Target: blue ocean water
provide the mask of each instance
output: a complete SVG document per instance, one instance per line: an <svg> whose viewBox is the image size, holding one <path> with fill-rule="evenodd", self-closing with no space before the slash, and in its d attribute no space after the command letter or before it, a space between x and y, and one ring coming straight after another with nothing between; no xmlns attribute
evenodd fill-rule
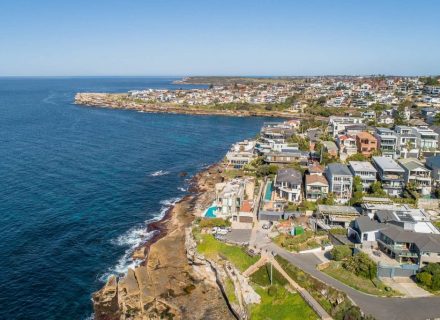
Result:
<svg viewBox="0 0 440 320"><path fill-rule="evenodd" d="M72 104L74 94L79 91L102 92L124 92L132 89L155 88L178 88L183 86L171 84L173 78L0 78L0 319L84 319L92 314L91 293L100 288L108 274L122 272L130 265L129 255L133 247L150 237L145 231L145 222L158 216L174 201L185 194L186 181L177 175L183 171L193 174L205 166L221 159L233 141L254 136L267 119L153 114L76 106Z"/></svg>

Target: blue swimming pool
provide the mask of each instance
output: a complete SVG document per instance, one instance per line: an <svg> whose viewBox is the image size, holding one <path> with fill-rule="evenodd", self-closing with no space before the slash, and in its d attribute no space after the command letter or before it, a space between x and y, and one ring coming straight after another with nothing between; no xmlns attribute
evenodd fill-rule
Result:
<svg viewBox="0 0 440 320"><path fill-rule="evenodd" d="M270 201L272 196L272 187L273 189L272 181L269 181L266 186L265 199L266 201Z"/></svg>
<svg viewBox="0 0 440 320"><path fill-rule="evenodd" d="M216 206L212 206L210 207L205 211L204 216L204 217L211 218L216 218L217 216L215 214L215 210L216 212L217 208Z"/></svg>

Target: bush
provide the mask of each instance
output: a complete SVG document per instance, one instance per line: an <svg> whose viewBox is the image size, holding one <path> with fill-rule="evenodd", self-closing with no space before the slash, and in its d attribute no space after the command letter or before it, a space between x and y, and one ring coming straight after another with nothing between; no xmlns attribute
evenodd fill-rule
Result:
<svg viewBox="0 0 440 320"><path fill-rule="evenodd" d="M357 275L368 279L372 279L376 277L377 271L377 267L375 262L369 258L368 254L360 252L344 261L343 266L346 270L351 272Z"/></svg>
<svg viewBox="0 0 440 320"><path fill-rule="evenodd" d="M221 218L204 218L202 219L201 219L199 224L201 228L223 227L227 227L230 226L231 223L227 220L225 220Z"/></svg>
<svg viewBox="0 0 440 320"><path fill-rule="evenodd" d="M429 287L431 287L432 283L432 274L431 274L428 272L425 271L418 273L416 276L417 281L421 283L423 285Z"/></svg>
<svg viewBox="0 0 440 320"><path fill-rule="evenodd" d="M423 285L432 290L436 291L440 290L440 264L435 263L431 263L427 265L427 266L423 268L421 272L416 275L416 280Z"/></svg>
<svg viewBox="0 0 440 320"><path fill-rule="evenodd" d="M277 293L277 286L273 285L269 287L268 286L267 292L269 296L275 296Z"/></svg>
<svg viewBox="0 0 440 320"><path fill-rule="evenodd" d="M337 245L331 250L331 254L332 258L336 261L339 261L344 260L352 256L352 252L351 248L346 245Z"/></svg>
<svg viewBox="0 0 440 320"><path fill-rule="evenodd" d="M256 171L256 175L259 177L267 176L276 174L278 170L278 167L275 165L263 165L259 167L258 167Z"/></svg>

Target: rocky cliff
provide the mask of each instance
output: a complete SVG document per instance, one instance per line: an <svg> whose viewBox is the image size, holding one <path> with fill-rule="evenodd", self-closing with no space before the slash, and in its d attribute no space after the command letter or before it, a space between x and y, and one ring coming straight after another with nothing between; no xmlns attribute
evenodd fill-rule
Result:
<svg viewBox="0 0 440 320"><path fill-rule="evenodd" d="M109 278L105 286L93 295L95 319L100 320L133 319L235 319L228 306L217 282L217 278L211 267L204 261L198 261L191 259L191 255L187 256L186 241L186 230L191 224L193 217L192 212L208 205L208 193L212 192L214 184L219 181L218 168L212 168L198 177L199 193L188 197L174 207L169 219L165 223L166 235L151 245L148 255L148 259L140 266L134 270L129 270L126 276L120 279L113 277Z"/></svg>

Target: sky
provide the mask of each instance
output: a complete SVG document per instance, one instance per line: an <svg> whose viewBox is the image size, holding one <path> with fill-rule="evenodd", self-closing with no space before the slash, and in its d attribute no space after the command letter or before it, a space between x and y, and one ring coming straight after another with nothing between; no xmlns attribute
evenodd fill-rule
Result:
<svg viewBox="0 0 440 320"><path fill-rule="evenodd" d="M208 0L202 1L180 0L128 0L70 0L0 0L0 76L179 76L202 75L262 75L266 76L325 75L364 75L375 74L398 75L440 75L440 1L354 0L305 0L301 1L263 0Z"/></svg>

